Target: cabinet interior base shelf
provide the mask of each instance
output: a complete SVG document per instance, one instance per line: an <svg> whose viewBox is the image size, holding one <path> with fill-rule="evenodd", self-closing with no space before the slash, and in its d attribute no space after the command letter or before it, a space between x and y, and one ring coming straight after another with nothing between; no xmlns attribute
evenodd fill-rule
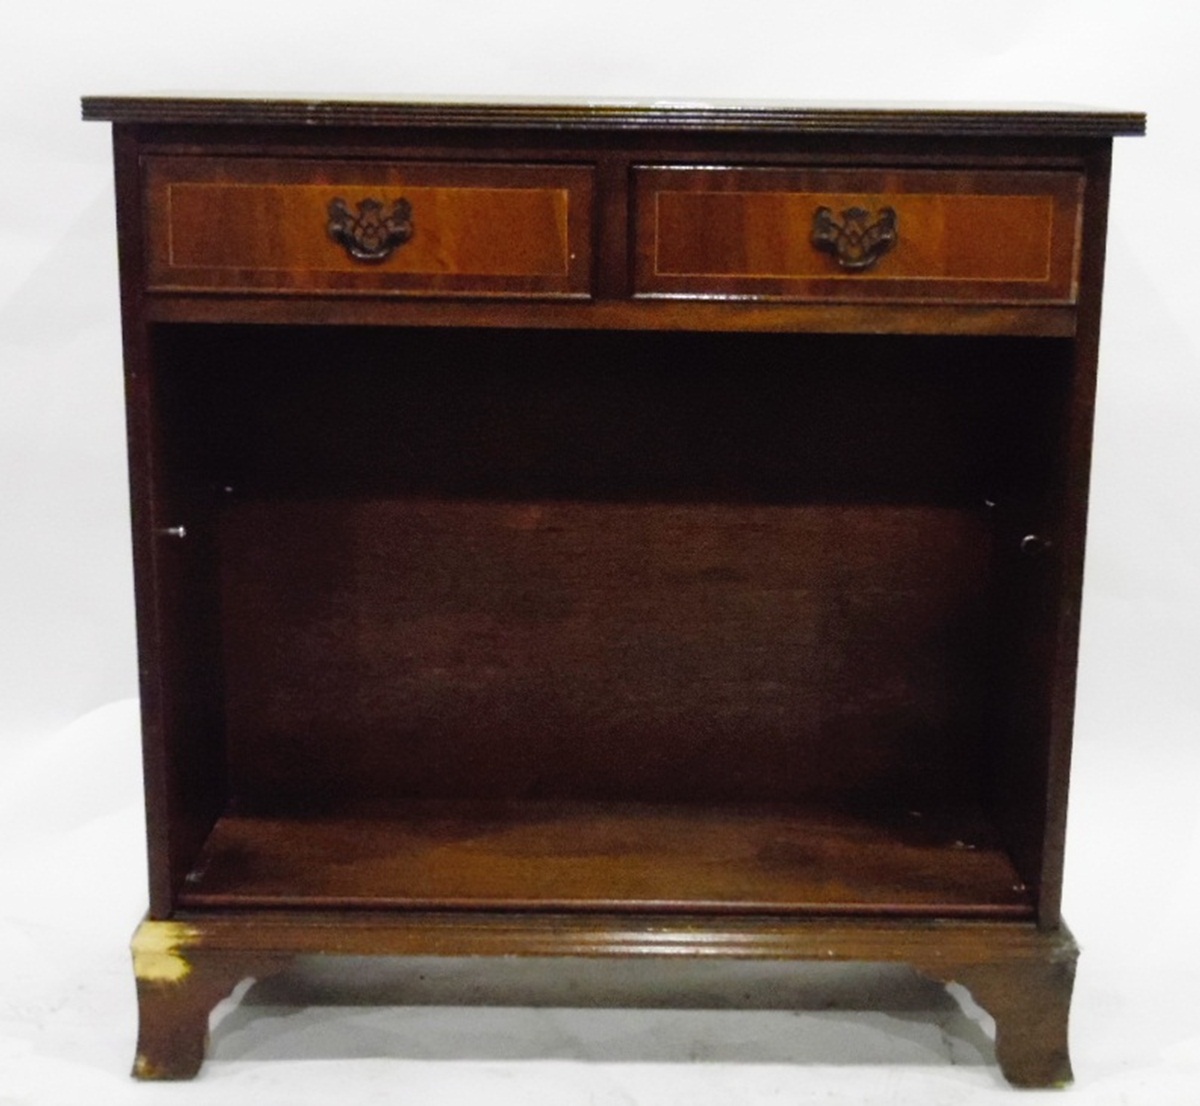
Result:
<svg viewBox="0 0 1200 1106"><path fill-rule="evenodd" d="M640 911L1030 918L1033 899L978 810L862 812L769 804L714 805L428 800L406 804L387 816L280 817L231 815L219 819L179 897L183 908L325 908Z"/></svg>

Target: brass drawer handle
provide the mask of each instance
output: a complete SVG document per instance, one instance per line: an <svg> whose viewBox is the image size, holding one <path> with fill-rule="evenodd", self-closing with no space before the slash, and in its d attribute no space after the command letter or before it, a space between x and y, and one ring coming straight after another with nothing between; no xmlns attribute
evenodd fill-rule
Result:
<svg viewBox="0 0 1200 1106"><path fill-rule="evenodd" d="M327 229L331 238L344 247L352 258L369 263L376 263L387 259L397 248L410 240L414 232L411 204L403 198L394 201L389 212L381 201L368 198L357 204L358 213L353 215L344 199L336 198L329 203Z"/></svg>
<svg viewBox="0 0 1200 1106"><path fill-rule="evenodd" d="M822 206L817 209L813 218L812 244L818 249L832 254L841 268L854 271L862 271L870 268L893 247L898 238L898 217L893 207L883 207L873 221L870 212L856 206L842 211L840 224L836 221L830 208Z"/></svg>

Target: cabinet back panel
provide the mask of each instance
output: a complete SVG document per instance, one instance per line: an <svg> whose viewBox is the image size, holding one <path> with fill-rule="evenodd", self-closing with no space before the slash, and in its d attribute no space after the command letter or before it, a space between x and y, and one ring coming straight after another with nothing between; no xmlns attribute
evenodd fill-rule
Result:
<svg viewBox="0 0 1200 1106"><path fill-rule="evenodd" d="M986 526L976 515L939 508L687 505L381 500L246 504L227 513L222 533L230 721L237 789L245 801L324 806L321 799L426 796L788 799L800 795L918 793L961 785L977 726L989 542Z"/></svg>

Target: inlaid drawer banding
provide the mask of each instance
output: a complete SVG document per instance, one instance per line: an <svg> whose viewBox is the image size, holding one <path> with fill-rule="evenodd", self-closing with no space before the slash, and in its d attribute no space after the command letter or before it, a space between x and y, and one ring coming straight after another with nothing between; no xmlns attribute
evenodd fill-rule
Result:
<svg viewBox="0 0 1200 1106"><path fill-rule="evenodd" d="M648 166L635 170L636 242L635 288L638 296L766 299L771 300L1020 303L1071 303L1075 302L1083 179L1076 173L945 170L809 170L751 167Z"/></svg>
<svg viewBox="0 0 1200 1106"><path fill-rule="evenodd" d="M592 171L586 166L493 163L403 162L307 159L151 157L143 170L150 211L147 234L149 290L169 292L260 292L280 294L587 298L590 294Z"/></svg>

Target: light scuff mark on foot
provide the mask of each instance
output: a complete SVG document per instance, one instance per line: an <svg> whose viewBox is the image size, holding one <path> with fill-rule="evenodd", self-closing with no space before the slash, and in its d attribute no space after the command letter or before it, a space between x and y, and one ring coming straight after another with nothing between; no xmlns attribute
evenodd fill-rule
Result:
<svg viewBox="0 0 1200 1106"><path fill-rule="evenodd" d="M161 1074L160 1069L156 1066L145 1055L137 1054L135 1061L133 1073L135 1078L143 1080L152 1080L161 1078Z"/></svg>
<svg viewBox="0 0 1200 1106"><path fill-rule="evenodd" d="M189 974L192 968L183 951L199 939L199 931L183 923L164 921L146 921L141 924L135 934L131 945L135 975L140 981L162 983L181 983Z"/></svg>

